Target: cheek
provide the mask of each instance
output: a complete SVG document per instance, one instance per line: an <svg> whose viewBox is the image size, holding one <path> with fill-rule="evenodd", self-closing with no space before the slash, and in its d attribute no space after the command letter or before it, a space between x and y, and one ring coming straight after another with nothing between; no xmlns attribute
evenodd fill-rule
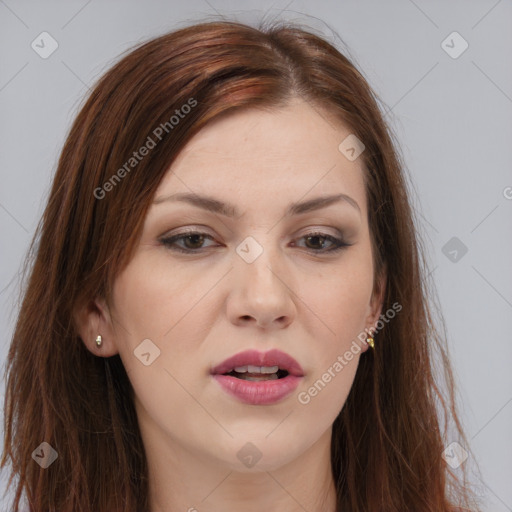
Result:
<svg viewBox="0 0 512 512"><path fill-rule="evenodd" d="M198 275L197 267L185 269L177 265L169 265L164 257L154 258L147 254L135 257L117 279L114 288L114 296L117 342L119 353L137 395L141 396L141 403L154 403L157 411L160 403L166 403L170 395L177 401L184 391L178 383L187 383L190 377L190 363L200 351L203 342L216 319L216 313L208 304L206 293L218 280L218 276L206 271ZM151 361L146 367L140 356L149 352L150 356L144 356ZM186 392L182 399L187 400ZM162 395L158 390L165 390Z"/></svg>
<svg viewBox="0 0 512 512"><path fill-rule="evenodd" d="M358 367L359 359L363 353L362 348L364 337L360 336L364 331L372 285L372 269L365 264L348 266L333 275L329 286L323 286L311 293L311 309L319 312L320 324L325 335L315 337L316 355L309 368L309 372L297 398L304 410L305 418L316 418L314 428L320 429L333 423L341 410L351 389Z"/></svg>
<svg viewBox="0 0 512 512"><path fill-rule="evenodd" d="M325 334L324 339L332 349L340 349L348 343L366 327L365 322L368 314L373 284L373 272L371 260L364 251L356 251L341 260L339 265L331 267L329 272L314 276L310 276L304 281L301 295L304 299L305 306L311 310ZM333 353L327 347L326 353Z"/></svg>
<svg viewBox="0 0 512 512"><path fill-rule="evenodd" d="M209 285L207 276L203 279L198 279L197 271L192 272L190 268L186 269L175 264L171 265L165 258L153 258L143 254L133 259L125 270L117 279L114 289L114 301L119 319L126 331L141 339L148 338L163 342L188 320L187 316L194 313L200 306L201 299L207 289L213 285L214 281Z"/></svg>

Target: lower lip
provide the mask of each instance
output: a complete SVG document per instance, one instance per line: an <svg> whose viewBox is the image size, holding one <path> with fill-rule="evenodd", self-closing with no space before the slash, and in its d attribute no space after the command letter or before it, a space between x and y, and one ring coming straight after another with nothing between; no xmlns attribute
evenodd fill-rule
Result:
<svg viewBox="0 0 512 512"><path fill-rule="evenodd" d="M302 377L289 375L280 379L261 381L253 381L243 380L232 376L215 374L214 378L226 392L233 396L242 402L253 405L268 405L276 403L282 400L296 389Z"/></svg>

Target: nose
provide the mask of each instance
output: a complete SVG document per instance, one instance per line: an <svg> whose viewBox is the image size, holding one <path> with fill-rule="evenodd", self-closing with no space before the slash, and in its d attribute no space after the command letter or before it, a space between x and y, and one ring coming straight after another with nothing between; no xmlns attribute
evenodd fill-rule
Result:
<svg viewBox="0 0 512 512"><path fill-rule="evenodd" d="M231 286L227 301L227 314L232 323L240 326L250 324L264 329L285 328L293 322L296 314L295 300L297 296L294 292L292 278L290 272L286 271L282 256L278 249L272 250L267 247L263 247L263 252L253 261L249 263L237 254L235 258L234 269L230 274Z"/></svg>

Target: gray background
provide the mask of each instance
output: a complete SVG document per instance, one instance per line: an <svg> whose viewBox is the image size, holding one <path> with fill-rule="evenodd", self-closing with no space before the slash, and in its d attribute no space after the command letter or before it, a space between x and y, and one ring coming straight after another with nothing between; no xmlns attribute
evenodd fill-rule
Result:
<svg viewBox="0 0 512 512"><path fill-rule="evenodd" d="M159 1L28 1L0 0L0 144L0 246L0 360L5 361L16 312L14 305L21 262L41 214L61 147L79 104L93 82L129 47L147 38L220 13L250 23L264 16L299 21L319 31L344 51L332 29L339 34L383 103L387 119L396 133L417 194L415 205L428 252L430 275L436 285L449 336L449 345L460 389L460 401L467 434L482 471L483 482L475 477L472 485L486 501L486 512L512 511L512 446L510 439L512 419L512 348L509 328L512 318L512 65L512 1L450 1L400 0L388 1L340 1L263 0L240 2L224 0L189 0L184 3ZM60 45L53 54L44 60L30 46L43 30L48 32ZM441 43L455 30L470 44L457 59L447 54ZM462 48L460 40L450 38L446 42L452 54ZM5 474L0 482L0 491L5 489Z"/></svg>

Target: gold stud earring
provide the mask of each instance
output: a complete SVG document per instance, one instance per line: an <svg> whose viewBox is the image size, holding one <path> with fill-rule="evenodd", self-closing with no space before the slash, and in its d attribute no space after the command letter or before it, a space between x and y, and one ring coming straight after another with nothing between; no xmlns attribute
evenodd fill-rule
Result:
<svg viewBox="0 0 512 512"><path fill-rule="evenodd" d="M374 338L370 336L368 337L367 337L366 341L371 348L374 349L375 349L374 342Z"/></svg>
<svg viewBox="0 0 512 512"><path fill-rule="evenodd" d="M102 343L102 339L101 335L98 335L96 339L96 341L97 347L101 347L103 342Z"/></svg>

